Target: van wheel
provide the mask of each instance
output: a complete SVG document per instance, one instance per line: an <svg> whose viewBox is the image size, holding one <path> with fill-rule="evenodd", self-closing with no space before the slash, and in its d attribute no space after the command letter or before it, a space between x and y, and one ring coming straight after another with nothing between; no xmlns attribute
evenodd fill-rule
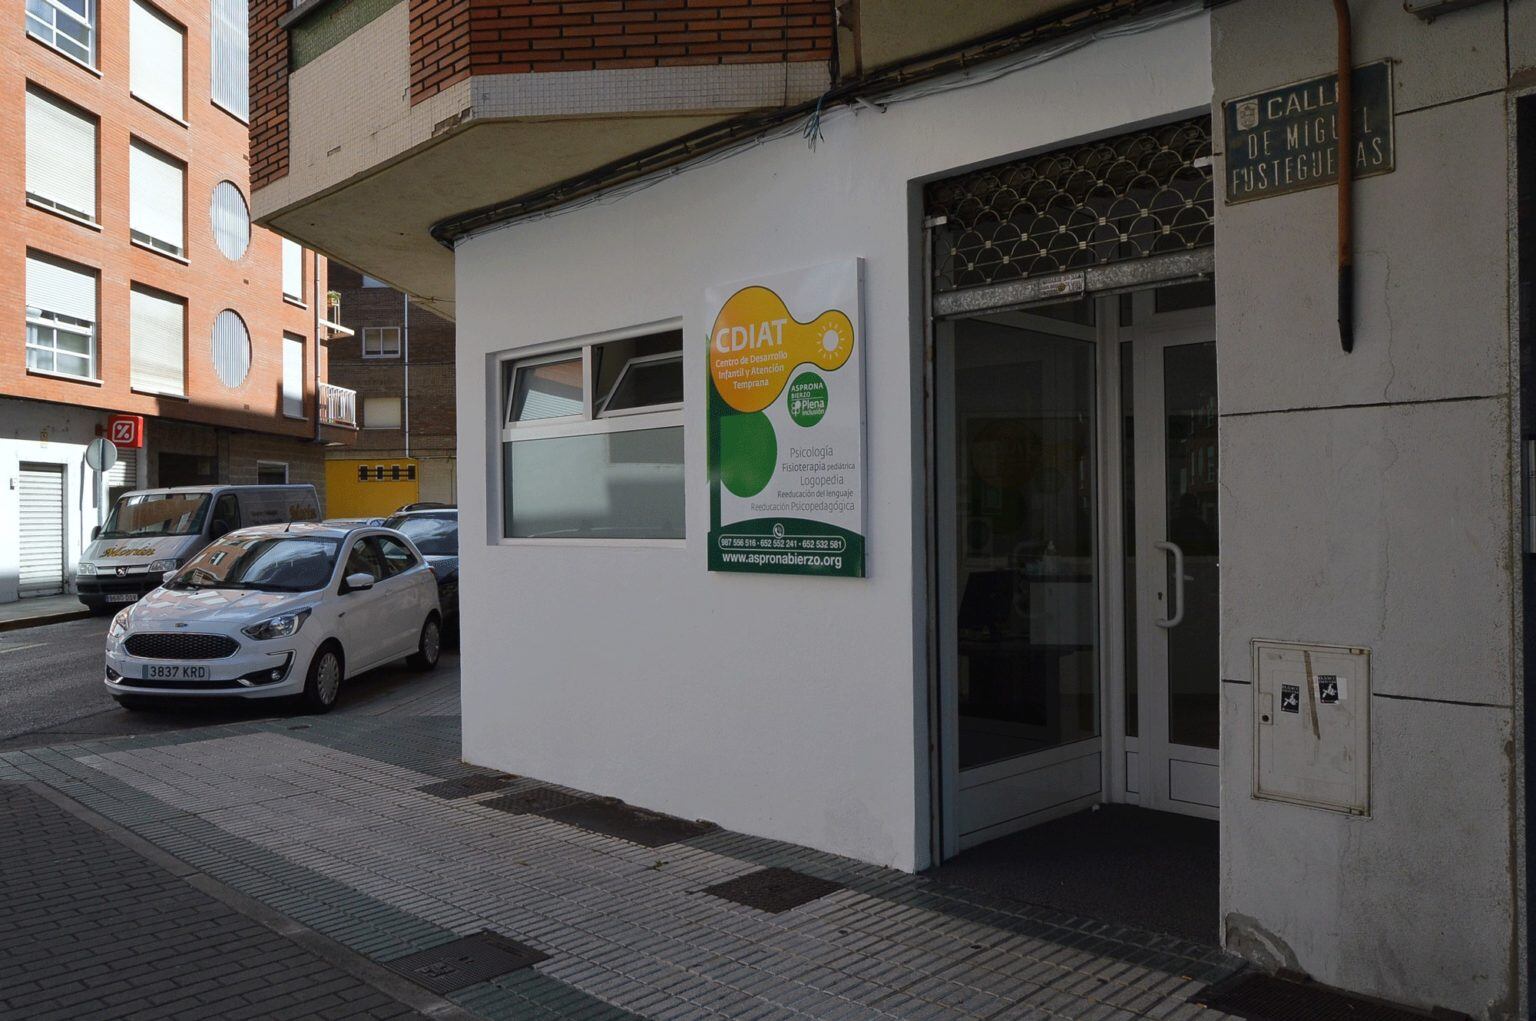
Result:
<svg viewBox="0 0 1536 1021"><path fill-rule="evenodd" d="M425 621L420 635L417 652L409 657L409 665L416 670L424 672L434 669L439 659L441 648L441 628L438 616L434 613Z"/></svg>
<svg viewBox="0 0 1536 1021"><path fill-rule="evenodd" d="M317 651L310 665L302 697L305 708L311 713L324 713L330 711L337 702L342 679L343 667L341 656L335 646L326 644Z"/></svg>

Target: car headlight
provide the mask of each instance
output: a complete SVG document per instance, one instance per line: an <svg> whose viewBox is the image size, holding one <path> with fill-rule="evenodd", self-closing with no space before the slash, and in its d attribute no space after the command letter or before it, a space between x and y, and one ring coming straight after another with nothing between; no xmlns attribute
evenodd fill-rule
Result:
<svg viewBox="0 0 1536 1021"><path fill-rule="evenodd" d="M295 612L281 614L242 629L243 633L254 639L266 640L289 637L297 633L311 614L311 610L306 608Z"/></svg>
<svg viewBox="0 0 1536 1021"><path fill-rule="evenodd" d="M180 565L179 559L174 558L158 559L150 562L147 568L148 573L168 573L177 570Z"/></svg>
<svg viewBox="0 0 1536 1021"><path fill-rule="evenodd" d="M124 608L115 615L109 627L108 638L114 640L120 639L127 631L129 613L131 608Z"/></svg>
<svg viewBox="0 0 1536 1021"><path fill-rule="evenodd" d="M77 564L77 571L78 575L93 576L97 574L97 569L95 563L82 561Z"/></svg>

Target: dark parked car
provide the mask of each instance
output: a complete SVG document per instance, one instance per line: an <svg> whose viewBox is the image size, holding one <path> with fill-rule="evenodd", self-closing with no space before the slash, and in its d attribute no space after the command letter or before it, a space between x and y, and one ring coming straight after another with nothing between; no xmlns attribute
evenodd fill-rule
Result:
<svg viewBox="0 0 1536 1021"><path fill-rule="evenodd" d="M399 511L384 522L384 526L402 532L416 545L432 569L437 581L445 640L457 643L459 628L458 597L459 563L457 508L446 508Z"/></svg>

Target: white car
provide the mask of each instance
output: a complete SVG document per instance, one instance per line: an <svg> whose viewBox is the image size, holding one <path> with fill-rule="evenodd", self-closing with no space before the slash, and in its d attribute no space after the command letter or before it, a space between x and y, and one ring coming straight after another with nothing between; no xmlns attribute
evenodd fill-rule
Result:
<svg viewBox="0 0 1536 1021"><path fill-rule="evenodd" d="M299 695L311 710L324 713L336 703L342 681L407 655L417 669L428 670L437 664L442 636L436 577L410 539L386 528L295 523L244 528L213 541L159 587L115 616L107 634L105 687L126 709L144 708L163 698L212 697L262 699Z"/></svg>

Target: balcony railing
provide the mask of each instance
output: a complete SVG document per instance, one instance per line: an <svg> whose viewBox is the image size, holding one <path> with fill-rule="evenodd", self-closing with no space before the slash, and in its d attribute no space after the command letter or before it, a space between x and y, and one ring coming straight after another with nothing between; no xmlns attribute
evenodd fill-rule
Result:
<svg viewBox="0 0 1536 1021"><path fill-rule="evenodd" d="M320 420L322 424L356 427L356 391L323 382L320 385Z"/></svg>

